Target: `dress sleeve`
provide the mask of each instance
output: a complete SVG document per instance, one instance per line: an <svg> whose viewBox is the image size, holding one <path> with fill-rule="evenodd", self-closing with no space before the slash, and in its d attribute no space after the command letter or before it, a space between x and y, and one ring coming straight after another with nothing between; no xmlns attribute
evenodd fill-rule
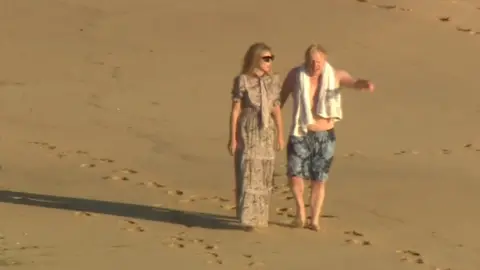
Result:
<svg viewBox="0 0 480 270"><path fill-rule="evenodd" d="M272 89L272 94L273 106L280 106L281 102L280 100L281 86L281 80L279 75L277 74L275 74L273 78Z"/></svg>
<svg viewBox="0 0 480 270"><path fill-rule="evenodd" d="M231 90L232 100L234 102L241 102L243 98L244 94L246 90L245 85L245 79L244 81L241 75L236 77L235 78L233 83L232 92Z"/></svg>

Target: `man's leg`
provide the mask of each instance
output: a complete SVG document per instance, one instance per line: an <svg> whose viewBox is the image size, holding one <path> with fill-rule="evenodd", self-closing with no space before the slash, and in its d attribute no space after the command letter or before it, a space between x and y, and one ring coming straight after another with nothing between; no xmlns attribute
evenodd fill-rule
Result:
<svg viewBox="0 0 480 270"><path fill-rule="evenodd" d="M312 228L319 228L319 222L321 215L322 210L325 197L325 194L326 182L322 181L311 181L311 220Z"/></svg>
<svg viewBox="0 0 480 270"><path fill-rule="evenodd" d="M326 183L330 169L334 156L336 140L334 129L317 133L315 137L314 150L312 157L312 170L311 193L311 229L318 231L319 229L319 223L325 198L326 188Z"/></svg>
<svg viewBox="0 0 480 270"><path fill-rule="evenodd" d="M294 222L297 227L302 227L305 225L306 217L305 209L304 196L304 179L303 179L299 177L292 177L290 180L290 187L294 197L296 205L296 217Z"/></svg>
<svg viewBox="0 0 480 270"><path fill-rule="evenodd" d="M304 196L304 181L306 174L304 169L309 168L310 160L310 151L305 138L303 137L298 137L290 136L287 147L287 173L289 180L290 188L294 197L296 205L296 218L293 225L297 227L304 227L306 219Z"/></svg>

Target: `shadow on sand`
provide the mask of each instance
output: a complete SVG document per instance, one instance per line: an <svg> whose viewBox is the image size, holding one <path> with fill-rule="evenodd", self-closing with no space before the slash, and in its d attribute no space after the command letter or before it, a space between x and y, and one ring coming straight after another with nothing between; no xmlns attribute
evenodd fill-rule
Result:
<svg viewBox="0 0 480 270"><path fill-rule="evenodd" d="M23 192L0 190L0 202L14 204L66 210L73 211L79 211L117 216L138 219L162 222L181 225L188 227L198 227L210 229L238 230L242 229L234 217L230 216L184 211L172 209L142 205L89 199L64 197Z"/></svg>

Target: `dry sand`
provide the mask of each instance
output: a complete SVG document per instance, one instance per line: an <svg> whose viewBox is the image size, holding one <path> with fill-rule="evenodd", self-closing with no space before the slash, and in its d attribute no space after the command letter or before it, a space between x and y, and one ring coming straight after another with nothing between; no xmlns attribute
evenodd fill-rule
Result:
<svg viewBox="0 0 480 270"><path fill-rule="evenodd" d="M480 3L475 1L358 1L352 0L244 1L102 0L0 0L0 268L12 266L16 269L237 269L429 269L480 270L479 197L480 181L480 96L478 80L480 41ZM277 189L273 199L272 226L266 231L251 234L239 231L232 219L232 162L226 151L230 85L246 49L253 41L265 41L273 46L278 57L274 67L283 74L300 61L303 49L312 42L320 42L329 49L332 64L376 81L378 90L374 95L346 92L345 97L345 119L338 124L338 155L332 172L322 233L290 229L285 226L292 204L284 190L285 152L278 155ZM291 105L284 110L286 125L290 124Z"/></svg>

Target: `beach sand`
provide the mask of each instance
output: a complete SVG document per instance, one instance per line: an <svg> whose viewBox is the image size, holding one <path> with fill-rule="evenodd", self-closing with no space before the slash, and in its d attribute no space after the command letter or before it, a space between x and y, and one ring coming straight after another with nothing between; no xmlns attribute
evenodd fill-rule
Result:
<svg viewBox="0 0 480 270"><path fill-rule="evenodd" d="M480 270L480 218L478 214L480 180L480 96L478 80L480 41L480 3L472 1L346 1L230 1L76 0L1 0L0 8L0 268L64 270L91 269L340 269L401 269ZM285 185L285 151L278 154L276 183L271 212L272 225L266 230L254 233L241 232L234 221L232 161L226 150L231 84L240 67L243 54L250 43L263 40L273 47L276 55L275 69L283 75L302 60L303 50L312 42L321 43L328 49L332 66L346 69L356 76L369 78L376 83L377 91L371 95L344 90L344 118L337 126L338 149L329 184L321 233L290 229L286 225L291 218L293 203ZM290 123L291 103L284 110L286 128Z"/></svg>

